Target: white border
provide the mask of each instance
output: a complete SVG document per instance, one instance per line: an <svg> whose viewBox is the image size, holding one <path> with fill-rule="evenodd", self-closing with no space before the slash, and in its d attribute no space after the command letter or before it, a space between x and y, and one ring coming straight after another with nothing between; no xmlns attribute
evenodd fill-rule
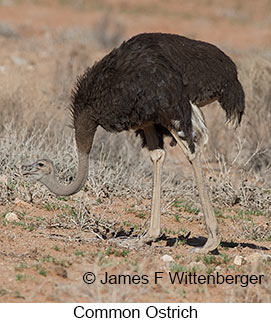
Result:
<svg viewBox="0 0 271 323"><path fill-rule="evenodd" d="M267 303L263 304L245 303L191 303L63 303L2 303L0 306L0 318L2 323L6 322L49 323L54 322L58 323L81 322L85 321L92 322L126 322L130 321L135 322L140 321L136 318L115 318L76 318L74 315L74 309L78 306L93 310L98 309L139 309L141 315L140 320L144 319L149 322L203 322L209 323L238 322L254 323L258 321L262 322L269 321L270 317L271 304ZM148 318L145 313L147 308L151 306L164 310L168 307L173 308L185 309L191 306L197 310L198 318L157 318Z"/></svg>

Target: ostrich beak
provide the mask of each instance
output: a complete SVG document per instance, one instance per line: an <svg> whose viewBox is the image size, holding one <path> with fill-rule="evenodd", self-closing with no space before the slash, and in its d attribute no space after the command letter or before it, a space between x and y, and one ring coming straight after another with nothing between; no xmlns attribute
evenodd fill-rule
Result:
<svg viewBox="0 0 271 323"><path fill-rule="evenodd" d="M32 165L22 165L21 169L22 171L23 176L32 175L34 174L36 170L34 166L36 165L34 164L30 164Z"/></svg>
<svg viewBox="0 0 271 323"><path fill-rule="evenodd" d="M32 164L28 165L22 165L21 169L22 171L23 176L30 176L30 179L33 180L40 180L45 176L47 176L53 173L53 167L48 160L42 159L44 160L39 160Z"/></svg>

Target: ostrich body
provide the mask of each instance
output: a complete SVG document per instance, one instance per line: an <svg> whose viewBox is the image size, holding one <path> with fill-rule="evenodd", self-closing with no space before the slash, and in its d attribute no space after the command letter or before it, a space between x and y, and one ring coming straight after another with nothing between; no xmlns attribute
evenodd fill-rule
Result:
<svg viewBox="0 0 271 323"><path fill-rule="evenodd" d="M24 174L30 175L44 184L56 195L70 195L80 191L88 176L89 156L97 127L100 126L110 132L119 132L132 129L141 136L144 145L149 150L151 160L153 164L153 192L150 229L146 235L140 239L144 242L148 242L160 237L160 194L161 170L165 156L163 136L171 136L174 143L180 147L192 165L199 192L208 234L208 240L202 248L193 248L198 252L206 252L216 249L220 242L217 223L204 181L200 156L202 148L208 140L208 132L203 115L200 108L209 103L218 100L221 106L225 111L227 120L235 127L240 123L245 106L244 99L244 92L237 76L236 66L230 58L215 46L205 42L189 39L178 35L158 33L146 33L137 35L122 44L85 71L83 75L79 77L71 98L71 109L78 155L78 170L74 181L68 185L61 185L56 180L53 163L48 160L40 160L30 166L24 166Z"/></svg>

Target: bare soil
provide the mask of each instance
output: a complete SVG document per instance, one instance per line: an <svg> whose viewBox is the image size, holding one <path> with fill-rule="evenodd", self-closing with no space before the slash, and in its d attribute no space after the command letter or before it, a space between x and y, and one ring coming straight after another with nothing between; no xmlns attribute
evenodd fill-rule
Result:
<svg viewBox="0 0 271 323"><path fill-rule="evenodd" d="M271 270L270 214L253 211L243 212L239 206L216 208L222 242L216 255L200 255L189 253L192 247L204 243L207 234L202 213L175 201L163 201L165 208L162 215L163 236L156 243L135 249L128 249L119 245L114 237L123 236L129 239L141 235L148 226L151 200L147 198L105 197L98 198L90 190L75 197L80 201L81 195L88 199L90 208L83 211L89 215L81 226L79 216L63 217L63 207L54 209L45 203L23 201L20 195L0 204L0 302L270 302ZM0 22L12 27L15 34L7 37L0 34L0 81L1 93L10 93L10 101L22 91L21 114L29 123L38 116L48 122L54 118L64 119L63 126L67 121L60 98L57 102L50 101L52 93L56 97L64 79L55 79L54 72L61 65L63 54L67 47L56 45L46 49L45 38L50 42L50 34L78 27L92 30L110 12L109 32L123 30L125 39L139 32L154 31L173 32L215 43L236 58L259 53L271 53L271 4L270 0L188 1L169 0L165 1L144 0L128 1L107 1L77 1L58 4L54 1L41 1L39 6L30 1L0 1ZM218 272L224 275L265 275L262 284L249 285L245 288L240 285L227 285L171 284L167 272L193 272L206 275ZM104 277L105 272L116 275L148 275L149 284L102 284L98 281ZM94 43L93 49L78 58L89 64L102 56L109 50ZM83 282L83 274L92 271L98 278L91 286ZM156 284L153 278L155 272L163 272L166 277ZM7 221L5 217L10 211L18 215L17 221ZM47 103L47 110L40 111L40 102ZM236 264L235 256L243 256L241 265ZM173 260L166 262L161 258L165 255L171 256ZM16 61L16 56L25 59L26 63ZM69 88L77 75L71 75ZM73 206L74 200L68 199L65 203ZM2 191L7 190L5 183L1 182ZM184 168L189 170L189 165L184 163ZM51 201L59 201L51 196ZM263 232L261 240L259 232Z"/></svg>

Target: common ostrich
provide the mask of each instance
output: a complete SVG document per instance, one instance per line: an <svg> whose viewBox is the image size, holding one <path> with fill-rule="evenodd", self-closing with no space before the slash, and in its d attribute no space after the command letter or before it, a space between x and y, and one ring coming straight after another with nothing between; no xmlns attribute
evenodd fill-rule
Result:
<svg viewBox="0 0 271 323"><path fill-rule="evenodd" d="M79 77L71 98L71 110L78 156L78 170L75 179L69 185L62 185L56 179L54 165L52 161L45 159L39 160L31 165L23 166L23 173L32 177L47 186L50 191L57 195L67 196L77 193L83 186L88 176L89 157L95 133L98 125L110 132L119 132L132 129L142 138L142 143L149 151L151 160L153 164L153 176L151 219L149 231L139 240L144 243L150 242L158 238L160 234L160 201L161 169L165 158L164 141L165 136L172 136L172 142L180 147L192 166L200 197L208 234L208 240L202 248L194 248L193 251L205 253L216 249L220 242L217 222L204 181L201 163L201 150L208 140L208 133L201 107L217 100L226 113L226 119L235 127L240 123L245 107L243 88L238 80L236 66L230 58L214 45L173 34L157 33L144 33L135 36L124 42L91 67L87 69L83 75Z"/></svg>

